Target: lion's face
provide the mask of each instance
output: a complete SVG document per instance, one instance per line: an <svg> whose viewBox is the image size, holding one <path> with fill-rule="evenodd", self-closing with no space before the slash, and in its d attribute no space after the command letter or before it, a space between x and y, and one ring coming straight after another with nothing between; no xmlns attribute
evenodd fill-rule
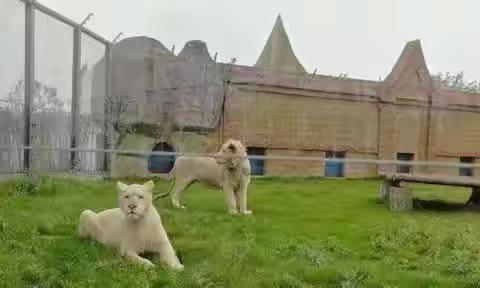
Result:
<svg viewBox="0 0 480 288"><path fill-rule="evenodd" d="M247 157L246 149L240 141L231 139L224 143L217 154L217 162L224 165L229 169L233 169L237 168L242 161Z"/></svg>
<svg viewBox="0 0 480 288"><path fill-rule="evenodd" d="M119 207L126 217L133 220L137 220L143 217L152 205L152 192L154 185L153 181L149 181L142 185L137 184L127 185L121 182L117 182L117 186L119 191Z"/></svg>

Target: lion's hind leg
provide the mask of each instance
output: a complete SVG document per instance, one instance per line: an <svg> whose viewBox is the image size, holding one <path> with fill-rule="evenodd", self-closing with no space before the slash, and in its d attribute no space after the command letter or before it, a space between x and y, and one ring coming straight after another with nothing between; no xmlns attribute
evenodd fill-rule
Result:
<svg viewBox="0 0 480 288"><path fill-rule="evenodd" d="M171 193L171 202L173 207L178 209L179 208L183 209L186 207L180 204L180 200L182 193L192 185L194 181L182 179L178 179L180 180L175 180L175 183L173 189Z"/></svg>
<svg viewBox="0 0 480 288"><path fill-rule="evenodd" d="M86 210L81 213L79 220L78 233L79 238L91 238L98 241L101 241L101 232L102 232L100 224L98 223L97 216L93 211L89 210Z"/></svg>

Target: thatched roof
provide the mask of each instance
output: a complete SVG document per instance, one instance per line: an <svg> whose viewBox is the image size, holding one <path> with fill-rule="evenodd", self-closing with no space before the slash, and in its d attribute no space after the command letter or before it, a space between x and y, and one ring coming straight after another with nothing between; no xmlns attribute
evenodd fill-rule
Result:
<svg viewBox="0 0 480 288"><path fill-rule="evenodd" d="M280 15L279 15L268 39L255 65L257 67L284 71L287 72L296 72L305 73L305 69L299 61L294 53Z"/></svg>

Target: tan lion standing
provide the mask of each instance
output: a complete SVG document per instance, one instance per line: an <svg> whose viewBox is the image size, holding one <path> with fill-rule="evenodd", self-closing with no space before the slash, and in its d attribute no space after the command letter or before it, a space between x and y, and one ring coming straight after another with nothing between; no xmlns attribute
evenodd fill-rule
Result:
<svg viewBox="0 0 480 288"><path fill-rule="evenodd" d="M120 208L110 209L97 214L87 209L81 213L79 221L78 234L80 238L91 238L107 246L116 248L120 251L121 255L137 263L151 267L155 265L147 259L141 257L138 255L147 252L159 253L160 259L172 268L182 270L183 266L178 259L161 222L160 216L152 203L152 191L155 184L151 181L141 185L136 184L128 185L118 182L117 184L119 191L119 204Z"/></svg>
<svg viewBox="0 0 480 288"><path fill-rule="evenodd" d="M204 183L214 187L220 188L224 191L228 210L230 214L251 214L251 211L247 210L247 191L250 181L251 168L245 148L240 141L230 139L224 143L215 157L205 157L181 156L176 159L173 169L169 172L168 179L173 179L173 188L165 194L155 196L155 198L163 197L171 194L171 201L174 208L186 208L180 204L181 194L191 185L196 182Z"/></svg>

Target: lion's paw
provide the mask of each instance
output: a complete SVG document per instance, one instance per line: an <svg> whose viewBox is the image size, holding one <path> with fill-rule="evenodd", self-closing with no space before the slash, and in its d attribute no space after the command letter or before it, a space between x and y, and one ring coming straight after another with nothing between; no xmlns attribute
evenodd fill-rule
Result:
<svg viewBox="0 0 480 288"><path fill-rule="evenodd" d="M229 210L229 214L232 215L238 215L239 214L237 210Z"/></svg>
<svg viewBox="0 0 480 288"><path fill-rule="evenodd" d="M186 207L177 202L178 203L173 202L172 204L173 208L178 209L186 209Z"/></svg>
<svg viewBox="0 0 480 288"><path fill-rule="evenodd" d="M180 264L174 264L172 267L173 269L179 271L183 271L184 269L184 265L183 265L179 263Z"/></svg>
<svg viewBox="0 0 480 288"><path fill-rule="evenodd" d="M241 212L243 215L251 215L254 213L250 210L248 210Z"/></svg>
<svg viewBox="0 0 480 288"><path fill-rule="evenodd" d="M146 260L141 263L147 268L152 268L156 266L150 261L146 259L144 259Z"/></svg>

